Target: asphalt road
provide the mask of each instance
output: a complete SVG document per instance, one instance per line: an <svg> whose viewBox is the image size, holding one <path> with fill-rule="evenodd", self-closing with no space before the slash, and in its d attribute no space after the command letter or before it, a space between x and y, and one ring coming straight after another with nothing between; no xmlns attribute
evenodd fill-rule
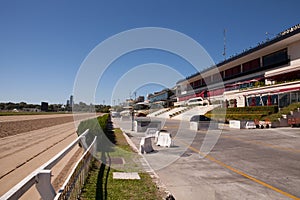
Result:
<svg viewBox="0 0 300 200"><path fill-rule="evenodd" d="M203 143L205 136L214 135L219 136L214 131L208 132L204 129L197 132L191 145L184 141L184 137L175 137L179 127L179 121L167 120L164 125L166 129L173 134L175 143L179 145L186 145L188 148L182 156L170 165L158 171L157 172L161 178L177 199L294 199L300 198L300 128L288 128L240 130L225 128L222 132L216 144L207 156L203 157L203 153L200 149ZM182 128L181 125L180 131L185 132L186 135L193 134L187 127Z"/></svg>
<svg viewBox="0 0 300 200"><path fill-rule="evenodd" d="M197 132L189 129L189 123L175 120L163 120L163 128L169 131L172 135L174 143L174 147L168 148L160 147L153 145L154 153L143 154L148 163L156 172L159 176L162 182L177 200L225 199L223 200L242 199L300 199L300 128L257 129L247 130L230 129L227 127L221 131L203 129ZM131 122L122 122L117 122L124 130L132 135L131 139L138 148L140 139L144 136L144 133L135 133L131 131ZM208 152L202 150L210 149L202 146L204 143L214 147Z"/></svg>

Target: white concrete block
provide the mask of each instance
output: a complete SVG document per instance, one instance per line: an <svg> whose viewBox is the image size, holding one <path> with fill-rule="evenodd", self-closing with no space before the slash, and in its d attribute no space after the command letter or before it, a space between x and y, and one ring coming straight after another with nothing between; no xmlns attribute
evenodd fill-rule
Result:
<svg viewBox="0 0 300 200"><path fill-rule="evenodd" d="M155 150L153 149L152 144L151 137L144 137L141 139L140 146L140 152L142 153L146 152L144 153L149 153Z"/></svg>
<svg viewBox="0 0 300 200"><path fill-rule="evenodd" d="M161 132L158 137L156 145L158 146L171 147L172 144L172 140L170 134L171 133Z"/></svg>
<svg viewBox="0 0 300 200"><path fill-rule="evenodd" d="M121 172L113 172L113 179L120 179L135 180L139 180L141 179L138 173L134 172L129 173Z"/></svg>

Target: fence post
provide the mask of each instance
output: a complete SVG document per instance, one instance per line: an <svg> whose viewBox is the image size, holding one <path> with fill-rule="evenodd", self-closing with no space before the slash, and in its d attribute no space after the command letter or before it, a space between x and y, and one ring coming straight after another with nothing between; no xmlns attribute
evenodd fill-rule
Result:
<svg viewBox="0 0 300 200"><path fill-rule="evenodd" d="M86 150L88 147L88 146L86 142L86 135L82 136L81 135L80 141L79 141L84 149Z"/></svg>
<svg viewBox="0 0 300 200"><path fill-rule="evenodd" d="M36 187L41 196L42 199L45 200L53 200L56 194L54 189L51 183L51 170L42 170L37 174L36 179Z"/></svg>

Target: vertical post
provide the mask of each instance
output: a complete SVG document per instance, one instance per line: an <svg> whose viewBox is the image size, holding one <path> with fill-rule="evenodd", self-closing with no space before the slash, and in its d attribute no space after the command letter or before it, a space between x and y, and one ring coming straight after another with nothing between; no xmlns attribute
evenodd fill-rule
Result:
<svg viewBox="0 0 300 200"><path fill-rule="evenodd" d="M51 183L51 170L41 170L39 174L37 174L36 179L36 187L41 196L42 199L45 200L53 200L56 194L54 189Z"/></svg>
<svg viewBox="0 0 300 200"><path fill-rule="evenodd" d="M223 33L224 47L223 53L224 59L225 61L226 59L226 29L224 29Z"/></svg>
<svg viewBox="0 0 300 200"><path fill-rule="evenodd" d="M79 141L84 149L87 149L88 147L86 141L86 135L82 136L81 135L80 141Z"/></svg>
<svg viewBox="0 0 300 200"><path fill-rule="evenodd" d="M134 131L134 111L133 107L131 111L132 125L132 131Z"/></svg>

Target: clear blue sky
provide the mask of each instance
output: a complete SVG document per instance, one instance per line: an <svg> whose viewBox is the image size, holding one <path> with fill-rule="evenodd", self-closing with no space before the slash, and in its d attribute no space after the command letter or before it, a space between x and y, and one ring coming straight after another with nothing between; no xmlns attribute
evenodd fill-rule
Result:
<svg viewBox="0 0 300 200"><path fill-rule="evenodd" d="M227 29L227 56L235 54L266 39L266 32L276 34L300 22L299 1L295 0L278 1L272 0L255 0L249 1L235 0L219 1L215 0L205 1L173 1L162 0L144 1L140 0L130 1L123 0L115 1L85 1L69 0L29 1L1 0L0 8L0 102L17 102L24 101L30 103L39 103L44 100L53 103L65 103L67 98L72 94L74 81L79 68L86 57L99 43L116 34L129 29L144 27L162 27L172 29L183 33L194 39L203 46L213 59L217 63L223 60L223 29ZM167 53L153 50L147 50L126 55L113 63L114 67L107 71L102 81L102 86L96 91L96 103L111 104L112 98L108 91L112 90L115 83L110 81L116 81L125 73L133 67L147 63L160 63L178 68L185 77L195 72L185 61ZM122 101L129 96L129 92L137 91L137 96L152 92L155 87L142 86L139 90L131 88L124 89L113 99Z"/></svg>

